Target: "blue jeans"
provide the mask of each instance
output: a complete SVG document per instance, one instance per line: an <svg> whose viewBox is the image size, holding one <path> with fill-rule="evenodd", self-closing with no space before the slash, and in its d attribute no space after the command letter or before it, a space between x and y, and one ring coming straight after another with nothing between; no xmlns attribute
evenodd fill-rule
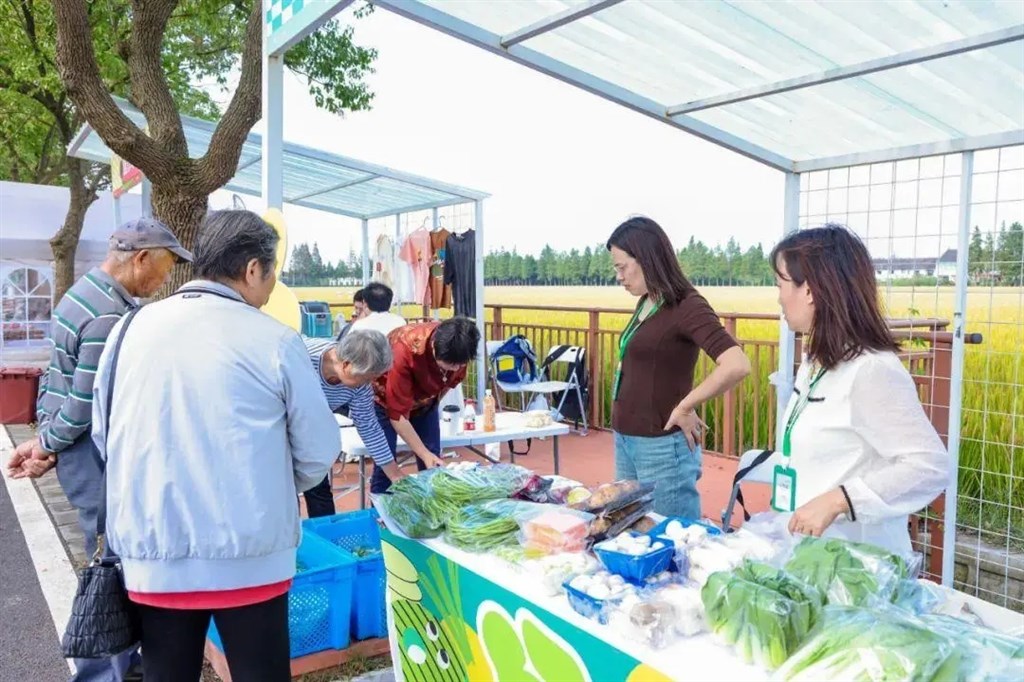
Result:
<svg viewBox="0 0 1024 682"><path fill-rule="evenodd" d="M408 419L414 430L428 450L436 455L440 455L441 446L439 412L436 403L429 409ZM377 417L392 453L396 455L397 441L397 435L385 411L379 406L375 406ZM377 494L386 492L391 487L391 482L383 470L375 462L371 482L371 493ZM427 466L417 456L416 464L419 471L423 471Z"/></svg>
<svg viewBox="0 0 1024 682"><path fill-rule="evenodd" d="M695 484L701 475L701 449L692 450L681 432L655 437L626 436L616 432L614 436L615 452L615 471L617 480L638 480L643 483L655 483L654 500L654 511L659 514L696 520L701 518L700 496Z"/></svg>

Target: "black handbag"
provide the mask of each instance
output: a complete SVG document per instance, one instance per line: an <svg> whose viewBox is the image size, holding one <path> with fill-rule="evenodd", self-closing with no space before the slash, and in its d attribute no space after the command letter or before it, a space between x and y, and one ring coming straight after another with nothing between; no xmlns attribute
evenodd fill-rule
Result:
<svg viewBox="0 0 1024 682"><path fill-rule="evenodd" d="M88 659L111 657L137 646L141 638L141 626L137 607L130 601L125 587L120 559L105 555L106 499L106 477L105 464L94 447L93 453L103 470L100 505L97 518L97 550L90 565L81 570L68 624L61 642L64 657ZM139 308L135 308L127 316L113 351L106 399L105 434L109 432L109 424L116 371L122 343L128 327Z"/></svg>

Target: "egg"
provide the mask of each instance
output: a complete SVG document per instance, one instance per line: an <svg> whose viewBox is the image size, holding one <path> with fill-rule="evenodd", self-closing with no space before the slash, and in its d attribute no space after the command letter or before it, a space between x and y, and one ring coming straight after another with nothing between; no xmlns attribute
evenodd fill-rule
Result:
<svg viewBox="0 0 1024 682"><path fill-rule="evenodd" d="M662 549L665 547L664 543L663 543L659 541L655 541L651 546L651 550L654 551Z"/></svg>
<svg viewBox="0 0 1024 682"><path fill-rule="evenodd" d="M602 583L592 585L587 594L596 600L603 600L608 598L610 594L610 590L608 586Z"/></svg>
<svg viewBox="0 0 1024 682"><path fill-rule="evenodd" d="M672 520L666 525L665 533L670 539L676 540L681 538L684 530L684 528L678 520Z"/></svg>

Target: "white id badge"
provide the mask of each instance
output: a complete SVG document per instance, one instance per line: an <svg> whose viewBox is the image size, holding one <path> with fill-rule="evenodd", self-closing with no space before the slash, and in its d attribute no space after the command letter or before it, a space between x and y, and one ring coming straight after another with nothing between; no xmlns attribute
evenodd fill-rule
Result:
<svg viewBox="0 0 1024 682"><path fill-rule="evenodd" d="M777 512L795 512L796 488L796 471L780 464L774 467L771 507Z"/></svg>

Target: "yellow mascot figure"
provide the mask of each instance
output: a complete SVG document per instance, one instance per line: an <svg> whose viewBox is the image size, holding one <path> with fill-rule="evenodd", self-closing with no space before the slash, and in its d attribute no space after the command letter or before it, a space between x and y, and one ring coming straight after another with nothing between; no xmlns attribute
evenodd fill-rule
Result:
<svg viewBox="0 0 1024 682"><path fill-rule="evenodd" d="M280 322L301 332L301 313L298 299L294 294L280 279L285 266L287 254L287 232L284 217L281 211L275 208L269 208L262 218L269 224L274 227L280 237L277 250L275 273L278 280L267 303L261 310Z"/></svg>

